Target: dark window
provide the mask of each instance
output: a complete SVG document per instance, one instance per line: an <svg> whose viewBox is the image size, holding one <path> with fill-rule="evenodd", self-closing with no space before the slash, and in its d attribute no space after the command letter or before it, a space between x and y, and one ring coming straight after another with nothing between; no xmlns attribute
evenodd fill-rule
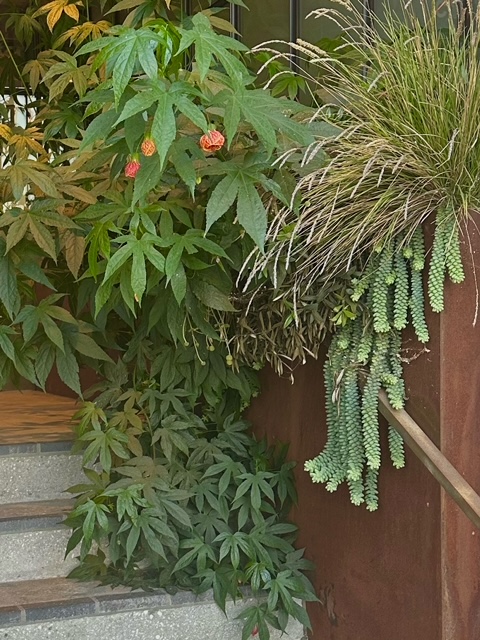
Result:
<svg viewBox="0 0 480 640"><path fill-rule="evenodd" d="M244 0L249 10L242 9L238 6L231 4L230 13L230 19L236 28L242 35L242 40L250 47L269 40L293 41L299 38L315 43L325 38L334 38L339 34L340 28L327 17L313 18L306 18L312 11L322 8L334 8L341 11L341 4L329 0ZM383 19L386 6L401 17L406 0L358 0L357 4L358 8L363 14L367 23L375 24L375 18ZM186 11L190 13L193 6L199 6L199 0L185 0ZM226 5L225 0L219 0L209 5L217 7ZM412 0L419 12L421 4L419 0ZM468 7L468 0L460 0L464 7ZM440 10L440 27L442 14L446 15L446 10ZM444 0L436 0L439 6L445 4ZM208 5L208 0L204 0L203 4Z"/></svg>

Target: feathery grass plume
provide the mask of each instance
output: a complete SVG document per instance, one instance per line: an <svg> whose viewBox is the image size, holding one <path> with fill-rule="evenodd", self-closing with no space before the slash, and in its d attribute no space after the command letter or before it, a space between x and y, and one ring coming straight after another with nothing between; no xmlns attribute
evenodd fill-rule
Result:
<svg viewBox="0 0 480 640"><path fill-rule="evenodd" d="M303 294L321 278L325 281L349 269L360 256L368 256L376 246L384 247L401 234L405 245L409 243L419 225L443 207L453 208L457 224L473 210L480 209L480 117L480 59L477 54L480 42L480 9L469 8L469 36L465 36L465 12L456 1L446 0L441 6L447 17L447 29L438 29L439 19L435 2L422 1L420 17L413 12L412 3L407 3L399 17L387 10L385 20L374 30L365 26L362 17L349 0L341 0L342 10L320 10L312 14L327 15L343 27L348 38L349 62L302 41L292 45L309 63L310 81L318 68L319 82L326 83L332 100L346 115L342 132L305 153L306 162L319 147L331 158L327 165L301 177L295 195L301 198L300 207L287 207L275 212L268 231L266 253L256 255L253 266L249 264L249 282L269 266L274 272L278 263L292 273L289 291L284 282L283 294L291 300ZM333 105L325 105L316 112L321 121Z"/></svg>

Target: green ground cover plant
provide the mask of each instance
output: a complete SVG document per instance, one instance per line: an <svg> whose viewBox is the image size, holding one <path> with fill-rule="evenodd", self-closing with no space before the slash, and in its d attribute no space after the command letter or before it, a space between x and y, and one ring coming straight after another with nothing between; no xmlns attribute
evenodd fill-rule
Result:
<svg viewBox="0 0 480 640"><path fill-rule="evenodd" d="M250 54L214 6L185 16L179 3L142 1L88 3L57 1L29 3L24 12L8 14L3 37L5 55L11 64L2 79L12 107L27 101L27 123L12 122L8 101L1 111L2 162L0 184L3 209L0 219L0 385L21 377L44 389L54 368L65 385L87 400L78 416L77 447L83 452L89 484L72 488L78 502L68 521L73 530L68 550L79 547L82 561L72 576L150 588L189 589L199 593L211 588L220 607L249 587L259 602L245 611L244 639L256 631L262 640L269 638L269 625L284 630L291 615L309 627L308 616L299 602L316 599L305 572L311 566L295 548L295 528L287 519L295 495L292 467L282 452L254 439L242 415L259 388L254 365L231 352L236 319L242 312L242 300L235 295L235 283L244 260L255 246L264 248L269 201L289 202L300 165L300 150L319 138L309 121L313 112L299 103L263 90L249 69ZM86 370L95 371L99 382L87 392L81 378ZM23 65L15 55L15 36L24 44ZM281 168L274 163L283 153L297 150Z"/></svg>

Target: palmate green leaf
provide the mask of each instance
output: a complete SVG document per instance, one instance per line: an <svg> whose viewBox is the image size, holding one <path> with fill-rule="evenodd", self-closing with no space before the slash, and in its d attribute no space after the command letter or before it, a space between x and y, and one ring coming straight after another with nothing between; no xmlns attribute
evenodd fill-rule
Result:
<svg viewBox="0 0 480 640"><path fill-rule="evenodd" d="M268 481L274 475L270 472L265 472L257 471L255 474L251 473L245 473L238 476L238 478L242 480L242 482L237 489L235 496L235 501L239 500L243 495L249 492L252 506L253 509L259 511L262 503L262 495L268 498L273 504L274 500L274 496L273 491Z"/></svg>
<svg viewBox="0 0 480 640"><path fill-rule="evenodd" d="M141 167L135 179L134 191L132 201L132 207L157 186L161 178L161 160L159 155L156 154L152 156L142 159Z"/></svg>
<svg viewBox="0 0 480 640"><path fill-rule="evenodd" d="M9 255L4 255L6 249L6 245L4 240L0 237L0 301L4 306L11 320L18 311L21 303L20 296L17 284L17 276L15 267Z"/></svg>
<svg viewBox="0 0 480 640"><path fill-rule="evenodd" d="M175 273L171 276L170 283L176 300L179 306L184 299L186 295L187 289L187 280L185 270L183 264L180 264L177 269Z"/></svg>
<svg viewBox="0 0 480 640"><path fill-rule="evenodd" d="M88 432L81 436L80 440L90 442L84 454L84 465L95 462L98 459L103 469L107 472L111 470L112 464L112 452L119 457L127 460L130 456L126 450L124 445L128 444L128 436L114 428L110 427L105 431L96 429L93 431Z"/></svg>
<svg viewBox="0 0 480 640"><path fill-rule="evenodd" d="M134 552L137 547L140 536L141 531L140 527L136 525L132 525L127 539L125 548L126 552L126 558L128 564Z"/></svg>
<svg viewBox="0 0 480 640"><path fill-rule="evenodd" d="M204 566L206 559L210 559L212 562L216 562L215 550L201 538L197 536L180 541L180 549L191 549L181 556L174 567L173 572L179 572L195 562L198 571L203 571L202 566Z"/></svg>
<svg viewBox="0 0 480 640"><path fill-rule="evenodd" d="M248 535L242 532L237 532L233 533L229 532L218 534L214 542L222 542L219 552L219 562L229 554L232 565L236 570L240 563L240 551L249 556L251 552Z"/></svg>
<svg viewBox="0 0 480 640"><path fill-rule="evenodd" d="M208 123L201 109L191 100L185 95L180 94L175 96L175 103L180 112L205 133L208 131Z"/></svg>
<svg viewBox="0 0 480 640"><path fill-rule="evenodd" d="M74 349L80 353L94 359L109 362L113 362L109 355L100 347L94 339L85 333L77 332L70 334L70 341Z"/></svg>
<svg viewBox="0 0 480 640"><path fill-rule="evenodd" d="M69 344L64 344L64 351L57 348L56 353L56 368L61 380L80 397L82 397L82 393L79 375L79 368L78 363Z"/></svg>
<svg viewBox="0 0 480 640"><path fill-rule="evenodd" d="M249 89L244 86L236 86L231 91L227 90L221 92L216 96L215 103L225 109L225 126L228 140L230 145L241 119L250 123L254 129L269 155L276 149L278 135L284 136L293 142L295 146L305 147L314 142L314 136L308 124L303 124L296 121L290 115L298 110L296 103L286 100L279 100L272 97L267 91L256 89Z"/></svg>
<svg viewBox="0 0 480 640"><path fill-rule="evenodd" d="M94 69L99 65L106 62L109 70L112 70L113 88L115 99L115 104L118 106L123 93L138 65L142 68L149 78L156 78L158 71L158 65L155 52L159 45L165 42L163 35L147 27L138 28L122 27L116 27L110 31L115 35L99 39L84 46L77 52L76 56L100 50L102 51L94 62Z"/></svg>
<svg viewBox="0 0 480 640"><path fill-rule="evenodd" d="M16 362L15 348L12 342L11 336L16 336L16 331L9 327L4 325L0 325L0 350L4 353L6 357L14 363Z"/></svg>
<svg viewBox="0 0 480 640"><path fill-rule="evenodd" d="M174 145L171 152L171 160L177 173L189 189L192 196L194 195L196 184L196 173L194 164L192 158L184 151L178 148Z"/></svg>
<svg viewBox="0 0 480 640"><path fill-rule="evenodd" d="M238 220L245 230L260 248L263 249L267 225L267 213L256 187L256 182L262 182L263 176L260 171L263 165L242 167L234 164L225 163L219 169L228 174L216 185L207 204L206 213L207 220L206 224L207 230L231 208L237 199L237 214Z"/></svg>
<svg viewBox="0 0 480 640"><path fill-rule="evenodd" d="M196 297L207 307L221 311L231 312L235 312L235 308L230 301L229 297L226 295L213 285L202 280L193 279L191 285L192 290Z"/></svg>
<svg viewBox="0 0 480 640"><path fill-rule="evenodd" d="M137 244L133 249L132 256L133 257L131 273L131 285L136 301L140 303L146 288L147 278L144 253L142 247Z"/></svg>
<svg viewBox="0 0 480 640"><path fill-rule="evenodd" d="M82 151L91 146L99 140L104 139L109 135L113 126L117 119L118 114L115 110L111 109L96 117L88 126L83 137L79 150Z"/></svg>
<svg viewBox="0 0 480 640"><path fill-rule="evenodd" d="M245 230L255 242L260 249L263 249L266 234L267 224L267 213L264 205L258 193L253 180L242 176L238 189L238 199L237 210L238 220Z"/></svg>
<svg viewBox="0 0 480 640"><path fill-rule="evenodd" d="M154 117L152 125L151 134L157 147L158 156L160 160L160 166L162 169L171 146L176 136L176 121L173 107L174 103L172 97L168 94L163 94L158 100L158 105Z"/></svg>
<svg viewBox="0 0 480 640"><path fill-rule="evenodd" d="M193 29L180 29L182 37L177 55L194 45L195 45L195 59L199 72L201 81L204 80L212 64L212 58L221 63L226 72L234 82L239 84L243 83L247 74L245 66L229 51L248 51L247 47L235 39L216 34L212 27L208 17L198 12L192 19Z"/></svg>
<svg viewBox="0 0 480 640"><path fill-rule="evenodd" d="M56 350L53 344L47 342L43 342L40 347L35 362L35 374L42 389L45 389L45 384L55 362Z"/></svg>
<svg viewBox="0 0 480 640"><path fill-rule="evenodd" d="M145 90L140 90L134 97L127 101L121 113L115 123L118 124L125 120L129 119L138 114L148 110L152 106L162 92L163 85L158 82L154 85L148 85L147 83Z"/></svg>
<svg viewBox="0 0 480 640"><path fill-rule="evenodd" d="M167 282L171 280L177 271L181 262L185 246L184 242L184 238L182 236L176 235L174 243L172 247L169 251L166 258L165 265L165 273L167 277Z"/></svg>
<svg viewBox="0 0 480 640"><path fill-rule="evenodd" d="M239 173L230 173L223 178L217 185L213 191L208 201L206 211L206 228L208 232L211 226L227 212L236 200L240 184L239 177Z"/></svg>

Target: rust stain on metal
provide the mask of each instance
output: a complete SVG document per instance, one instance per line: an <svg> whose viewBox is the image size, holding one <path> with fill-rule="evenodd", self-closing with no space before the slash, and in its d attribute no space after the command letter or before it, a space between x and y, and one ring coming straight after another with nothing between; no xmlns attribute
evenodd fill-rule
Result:
<svg viewBox="0 0 480 640"><path fill-rule="evenodd" d="M318 594L317 594L321 605L325 607L329 621L334 626L338 626L338 619L335 613L335 606L334 587L330 584L319 590Z"/></svg>

